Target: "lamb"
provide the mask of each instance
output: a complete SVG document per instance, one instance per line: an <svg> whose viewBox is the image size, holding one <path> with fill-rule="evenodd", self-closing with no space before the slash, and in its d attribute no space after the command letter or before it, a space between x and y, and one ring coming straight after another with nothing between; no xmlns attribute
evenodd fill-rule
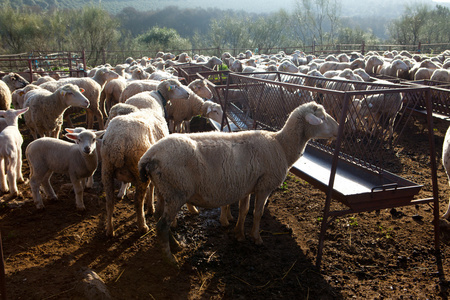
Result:
<svg viewBox="0 0 450 300"><path fill-rule="evenodd" d="M169 135L166 120L162 117L160 112L149 109L143 109L140 111L125 115L117 116L110 121L103 138L103 142L101 154L102 158L102 180L106 196L107 222L107 228L106 232L109 237L114 235L112 215L114 208L114 178L126 183L130 182L134 184L136 188L135 197L135 205L138 227L141 231L148 232L148 227L145 221L143 207L143 202L149 180L143 181L139 180L138 162L141 157L148 149L154 143L165 136ZM176 80L167 80L160 83L158 87L158 91L162 98L168 101L179 98L187 98L189 91ZM153 193L151 191L148 196L152 198ZM149 205L150 212L154 209ZM157 99L153 100L158 103Z"/></svg>
<svg viewBox="0 0 450 300"><path fill-rule="evenodd" d="M18 193L17 181L23 182L24 181L22 173L22 148L23 139L18 128L18 120L19 116L26 112L28 108L16 110L12 109L6 110L0 110L0 116L4 118L6 127L0 132L0 194L10 191L10 197L13 198L18 196L19 192ZM5 175L5 174L7 174L7 179Z"/></svg>
<svg viewBox="0 0 450 300"><path fill-rule="evenodd" d="M30 92L27 94L31 94L24 103L24 107L29 107L30 111L25 116L25 120L26 124L30 129L32 136L36 139L38 134L40 137L47 136L58 138L62 123L63 123L63 116L64 112L68 107L73 106L85 108L89 108L89 100L83 95L78 86L71 84L67 84L57 89L54 93L44 89L37 89Z"/></svg>
<svg viewBox="0 0 450 300"><path fill-rule="evenodd" d="M332 138L337 136L338 123L325 112L324 107L312 102L300 106L293 111L282 129L276 133L262 130L231 133L217 133L173 134L162 139L151 147L142 157L139 162L139 170L142 181L151 180L155 186L159 199L165 207L156 227L164 254L169 261L176 264L176 259L171 253L169 242L176 241L170 232L169 227L182 205L186 203L208 208L225 206L239 201L240 207L239 217L235 229L236 236L239 241L245 240L244 221L249 208L249 194L255 193L255 203L254 218L251 236L257 245L263 243L259 232L260 222L267 199L271 192L282 183L289 169L301 156L309 139L316 138Z"/></svg>
<svg viewBox="0 0 450 300"><path fill-rule="evenodd" d="M85 90L85 94L90 103L89 107L86 111L87 123L87 128L93 128L94 124L94 117L96 118L98 123L99 129L104 129L103 116L99 106L100 100L100 95L103 88L106 82L113 79L117 79L119 75L115 72L106 68L99 68L95 73L94 77L74 78L61 79L55 82L48 82L40 85L41 87L49 90L54 92L57 88L69 83L76 85L81 88Z"/></svg>
<svg viewBox="0 0 450 300"><path fill-rule="evenodd" d="M199 96L204 99L210 99L214 96L213 95L207 84L207 80L197 79L193 81L187 86L193 91L193 92Z"/></svg>
<svg viewBox="0 0 450 300"><path fill-rule="evenodd" d="M33 199L37 209L43 209L44 205L39 191L41 184L46 195L56 201L57 197L51 185L50 180L53 173L68 174L74 188L77 210L83 211L86 210L83 199L83 192L85 185L85 179L93 175L98 165L98 160L96 148L96 139L101 137L105 131L100 131L84 130L78 133L67 133L66 137L77 142L75 144L57 139L45 137L35 140L28 145L25 153L30 166L30 186L32 191Z"/></svg>

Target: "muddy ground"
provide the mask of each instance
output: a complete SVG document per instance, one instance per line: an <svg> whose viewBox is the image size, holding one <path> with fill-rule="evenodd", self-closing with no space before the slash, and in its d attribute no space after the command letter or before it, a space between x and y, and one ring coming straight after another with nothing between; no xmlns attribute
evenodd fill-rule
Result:
<svg viewBox="0 0 450 300"><path fill-rule="evenodd" d="M264 246L256 246L248 239L244 242L236 242L233 233L233 226L222 228L218 220L220 209L202 210L197 217L186 211L180 213L177 227L174 231L184 248L175 255L180 263L179 269L169 265L163 260L154 230L155 220L148 216L149 234L141 235L137 232L132 195L117 201L115 214L116 238L107 238L105 234L105 199L98 170L94 188L86 190L84 198L87 210L83 214L76 211L73 191L67 176L55 175L52 182L59 198L59 202L47 202L45 211L37 211L33 203L28 183L19 185L22 196L13 201L6 201L7 195L1 197L0 213L3 248L6 267L6 291L9 299L85 299L81 282L83 270L94 270L104 281L113 299L391 299L447 299L450 268L447 232L444 227L441 246L443 274L439 274L434 250L433 209L428 205L413 206L347 215L333 221L327 231L321 270L315 267L315 261L325 194L303 180L289 173L285 183L270 196L261 224ZM398 174L425 186L419 197L431 191L431 182L427 131L421 132L421 123L411 124L395 149L404 167ZM438 157L438 178L441 216L446 209L450 194L446 176L440 161L443 138L448 124L443 122L435 125L436 146ZM246 223L246 232L250 231L252 216L251 210ZM24 148L30 141L27 131L21 127L25 139ZM26 160L23 165L25 177L30 173ZM343 207L333 200L333 210ZM233 205L233 215L237 217L237 206Z"/></svg>

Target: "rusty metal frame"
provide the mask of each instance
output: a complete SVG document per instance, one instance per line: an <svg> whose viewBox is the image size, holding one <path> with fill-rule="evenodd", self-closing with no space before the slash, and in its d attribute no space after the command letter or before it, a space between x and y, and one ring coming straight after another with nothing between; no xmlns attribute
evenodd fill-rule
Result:
<svg viewBox="0 0 450 300"><path fill-rule="evenodd" d="M336 198L334 190L335 177L339 162L342 162L341 144L343 140L346 116L349 109L350 101L350 97L363 94L367 95L380 93L380 90L364 91L341 91L329 90L322 88L301 86L302 89L318 92L326 92L344 97L344 105L339 120L339 130L334 149L330 155L331 159L329 180L327 186L322 188L326 193L325 203L323 213L323 219L319 235L319 242L316 260L316 266L320 268L323 252L325 235L328 224L333 221L336 217L348 214L374 210L378 209L395 207L427 203L433 203L435 246L439 274L443 275L443 270L440 257L439 216L439 205L437 177L437 166L434 139L433 126L433 105L431 97L433 87L419 86L420 85L409 86L402 86L398 85L382 91L391 93L402 92L416 92L425 93L425 99L427 115L428 133L428 140L430 153L431 175L433 189L431 197L420 199L410 199L411 195L404 196L401 191L396 191L398 196L401 201L382 205L371 203L370 199L365 203L356 208L349 207L349 209L335 211L331 211L331 204L332 198ZM223 108L225 113L228 105L227 91L231 86L230 81L236 84L233 79L239 78L249 80L249 74L242 74L230 73L225 92L225 102ZM273 80L262 79L253 77L251 80L254 84L258 83L263 84L274 84ZM276 84L286 88L299 88L301 85L288 83L279 82ZM301 177L305 178L305 174L303 174L294 168L290 171ZM318 183L308 178L313 185L317 185ZM280 81L280 73L276 78ZM348 203L341 202L348 206Z"/></svg>

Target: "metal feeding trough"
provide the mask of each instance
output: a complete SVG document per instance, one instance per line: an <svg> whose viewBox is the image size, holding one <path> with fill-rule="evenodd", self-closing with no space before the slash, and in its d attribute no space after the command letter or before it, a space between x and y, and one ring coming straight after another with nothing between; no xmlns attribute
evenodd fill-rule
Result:
<svg viewBox="0 0 450 300"><path fill-rule="evenodd" d="M433 132L433 113L437 106L432 101L434 88L421 85L386 84L321 78L298 74L278 72L271 74L270 79L262 73L245 74L229 73L226 87L220 90L225 99L218 98L227 118L222 121L221 128L231 128L230 123L240 130L281 130L291 111L303 103L314 101L323 105L328 113L338 121L339 125L337 138L332 142L318 140L308 143L303 156L293 165L290 171L326 193L325 203L316 261L316 266L320 266L326 229L328 225L335 217L353 213L425 203L432 203L434 213L435 249L439 257L439 207L436 168L436 155ZM430 168L433 192L423 191L424 198L417 199L422 186L396 174L388 169L395 163L402 163L395 159L394 146L399 140L405 126L412 118L413 110L424 108L427 115L430 156ZM331 211L331 199L341 202L347 208ZM233 91L233 97L226 97ZM448 92L442 98L448 97Z"/></svg>
<svg viewBox="0 0 450 300"><path fill-rule="evenodd" d="M376 173L364 167L343 160L339 160L337 166L334 183L332 191L332 198L341 202L350 208L354 212L375 210L379 209L409 205L414 198L419 192L422 186L384 170L380 171ZM328 191L331 172L332 155L320 149L308 144L302 157L295 163L290 171L294 174L302 178L324 192Z"/></svg>

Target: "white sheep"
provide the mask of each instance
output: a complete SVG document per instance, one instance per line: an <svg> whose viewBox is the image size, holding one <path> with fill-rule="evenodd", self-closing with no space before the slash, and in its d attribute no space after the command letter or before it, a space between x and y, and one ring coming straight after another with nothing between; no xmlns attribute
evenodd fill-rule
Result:
<svg viewBox="0 0 450 300"><path fill-rule="evenodd" d="M433 81L448 82L446 83L450 82L450 70L446 69L437 69L431 74L433 75L429 79Z"/></svg>
<svg viewBox="0 0 450 300"><path fill-rule="evenodd" d="M378 74L394 77L398 77L398 73L399 71L403 71L404 72L409 70L409 68L404 61L403 61L399 59L396 59L391 62L385 62L381 67L380 65Z"/></svg>
<svg viewBox="0 0 450 300"><path fill-rule="evenodd" d="M151 109L143 109L139 111L125 115L116 116L110 122L103 138L103 142L101 154L102 158L102 180L106 196L107 222L107 229L106 233L110 236L114 235L112 216L114 208L114 179L127 183L132 182L136 188L135 197L135 205L138 227L142 231L148 231L144 216L144 197L149 181L142 182L139 178L138 163L141 156L147 151L150 146L163 137L169 135L166 121L161 115L160 111L155 111ZM178 98L187 98L189 91L176 80L167 80L160 83L157 90L166 101ZM149 191L150 203L153 203L152 198L153 193ZM152 205L149 205L148 210L152 211ZM155 98L155 105L159 105Z"/></svg>
<svg viewBox="0 0 450 300"><path fill-rule="evenodd" d="M28 92L31 95L25 100L24 107L30 107L29 111L25 116L25 123L30 129L32 136L36 139L38 135L42 137L47 136L58 138L62 123L63 123L63 116L64 112L68 107L73 106L85 108L89 107L89 100L83 95L78 86L71 84L67 84L60 87L53 93L44 89L38 89Z"/></svg>
<svg viewBox="0 0 450 300"><path fill-rule="evenodd" d="M100 129L104 129L103 115L100 109L100 98L101 92L106 82L110 80L117 79L119 75L115 72L106 68L101 68L96 71L94 77L74 78L69 78L63 79L53 82L47 82L40 85L41 87L49 90L53 92L58 88L66 84L70 83L76 85L81 88L85 90L85 95L90 103L89 107L86 111L87 124L87 128L93 128L94 122L94 116L97 120Z"/></svg>
<svg viewBox="0 0 450 300"><path fill-rule="evenodd" d="M8 73L8 74L2 77L2 81L6 83L9 88L11 93L18 89L22 88L29 84L29 82L17 73Z"/></svg>
<svg viewBox="0 0 450 300"><path fill-rule="evenodd" d="M244 240L244 221L249 208L249 195L254 192L255 198L254 220L251 235L256 244L262 244L259 228L265 204L270 193L282 183L290 168L301 156L308 141L313 138L331 138L337 135L338 123L325 112L323 106L310 102L299 107L292 112L281 131L271 132L262 130L231 133L213 133L176 134L167 136L152 146L142 157L139 162L139 172L143 181L151 180L155 185L159 200L165 206L156 227L164 254L170 262L177 263L170 249L169 241L175 241L169 230L170 225L174 220L179 209L186 203L208 208L219 207L240 201L240 213L235 229L238 241Z"/></svg>
<svg viewBox="0 0 450 300"><path fill-rule="evenodd" d="M6 110L0 110L0 116L4 118L6 127L0 132L0 193L6 193L9 189L11 198L18 196L17 181L23 182L24 181L22 173L22 148L23 139L18 128L18 119L20 115L26 112L28 108L16 110L12 109Z"/></svg>
<svg viewBox="0 0 450 300"><path fill-rule="evenodd" d="M167 112L167 118L170 122L170 132L176 132L180 133L183 132L181 124L182 125L183 121L190 121L194 116L199 115L205 117L210 118L219 123L221 123L223 114L222 109L220 105L214 102L210 101L204 101L201 97L194 93L190 93L187 99L174 99L168 102L166 106ZM190 128L185 128L184 132L188 132Z"/></svg>
<svg viewBox="0 0 450 300"><path fill-rule="evenodd" d="M131 97L132 96L145 91L155 91L161 82L160 80L146 79L148 80L138 80L131 82L129 82L120 95L119 100L120 103L125 103L127 99Z"/></svg>
<svg viewBox="0 0 450 300"><path fill-rule="evenodd" d="M6 110L10 109L12 101L12 97L11 92L9 88L5 82L0 80L0 110ZM17 108L16 106L13 107Z"/></svg>
<svg viewBox="0 0 450 300"><path fill-rule="evenodd" d="M378 68L384 64L384 61L382 57L375 55L369 55L371 56L366 56L366 61L364 69L366 73L371 74L377 74L378 70Z"/></svg>
<svg viewBox="0 0 450 300"><path fill-rule="evenodd" d="M98 158L96 148L96 139L101 137L105 131L82 130L81 132L67 133L66 137L77 142L75 144L67 141L46 137L35 140L28 145L25 153L30 166L30 185L35 205L37 209L43 209L44 205L39 191L41 184L46 195L55 201L57 197L51 185L50 180L53 173L68 174L74 189L77 209L81 211L85 210L83 198L83 193L86 178L91 177L97 168L98 162Z"/></svg>
<svg viewBox="0 0 450 300"><path fill-rule="evenodd" d="M23 108L25 100L26 95L29 91L37 89L40 89L40 87L34 84L30 84L25 87L24 88L15 90L12 94L12 105L13 105L15 109Z"/></svg>
<svg viewBox="0 0 450 300"><path fill-rule="evenodd" d="M368 95L361 100L357 99L353 102L355 109L347 120L351 120L351 125L352 129L356 129L358 119L363 121L362 124L365 130L369 131L372 136L379 126L383 126L382 121L382 117L386 124L389 132L388 139L392 146L394 127L394 123L397 116L402 107L403 99L402 93L383 93L381 94L374 94Z"/></svg>

